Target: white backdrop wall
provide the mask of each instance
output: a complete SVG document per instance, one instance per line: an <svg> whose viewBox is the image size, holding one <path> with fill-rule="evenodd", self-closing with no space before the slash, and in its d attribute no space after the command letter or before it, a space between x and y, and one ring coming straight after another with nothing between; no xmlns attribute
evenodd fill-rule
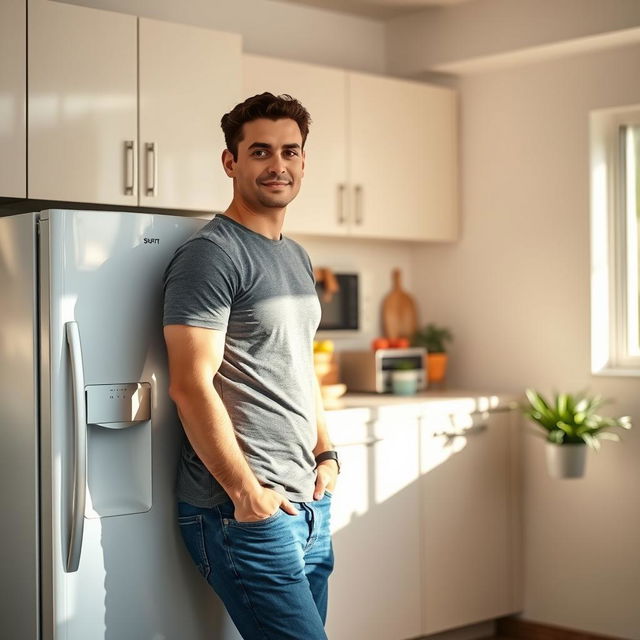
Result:
<svg viewBox="0 0 640 640"><path fill-rule="evenodd" d="M460 244L415 249L412 280L422 308L429 318L451 326L455 334L449 384L453 386L521 391L529 385L545 391L589 388L616 400L608 411L632 416L636 425L621 444L605 443L602 453L591 455L584 480L551 481L544 472L543 441L525 434L524 530L526 619L635 640L640 639L640 379L591 377L590 371L590 303L588 114L594 108L640 103L640 46L625 48L461 78L462 130L462 238Z"/></svg>

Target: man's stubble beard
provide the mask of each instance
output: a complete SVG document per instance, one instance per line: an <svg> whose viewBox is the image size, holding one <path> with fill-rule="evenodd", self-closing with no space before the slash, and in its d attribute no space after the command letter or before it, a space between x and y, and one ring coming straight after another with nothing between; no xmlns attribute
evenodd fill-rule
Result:
<svg viewBox="0 0 640 640"><path fill-rule="evenodd" d="M300 186L296 189L292 189L292 194L288 197L275 195L271 196L260 191L257 194L257 199L260 205L267 208L285 208L295 199L299 192Z"/></svg>
<svg viewBox="0 0 640 640"><path fill-rule="evenodd" d="M280 200L268 199L259 194L258 199L259 204L267 208L285 208L293 200L295 196L289 199Z"/></svg>

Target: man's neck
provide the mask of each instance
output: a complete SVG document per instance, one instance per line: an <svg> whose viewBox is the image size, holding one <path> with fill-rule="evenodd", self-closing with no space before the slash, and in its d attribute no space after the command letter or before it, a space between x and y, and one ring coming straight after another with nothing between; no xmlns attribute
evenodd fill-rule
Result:
<svg viewBox="0 0 640 640"><path fill-rule="evenodd" d="M251 230L272 240L280 240L286 208L278 209L270 209L263 212L255 212L234 199L223 214Z"/></svg>

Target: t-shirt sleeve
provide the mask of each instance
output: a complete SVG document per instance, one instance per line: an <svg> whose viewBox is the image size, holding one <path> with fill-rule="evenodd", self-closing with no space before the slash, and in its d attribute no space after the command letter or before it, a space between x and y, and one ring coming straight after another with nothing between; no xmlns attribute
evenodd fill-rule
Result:
<svg viewBox="0 0 640 640"><path fill-rule="evenodd" d="M293 245L298 253L302 262L303 263L313 282L315 283L315 277L312 263L310 258L307 252L301 245L296 242L292 241Z"/></svg>
<svg viewBox="0 0 640 640"><path fill-rule="evenodd" d="M179 324L219 330L227 330L232 302L236 296L239 278L237 270L226 252L216 244L206 239L198 238L185 244L176 251L164 274L164 302L163 325Z"/></svg>

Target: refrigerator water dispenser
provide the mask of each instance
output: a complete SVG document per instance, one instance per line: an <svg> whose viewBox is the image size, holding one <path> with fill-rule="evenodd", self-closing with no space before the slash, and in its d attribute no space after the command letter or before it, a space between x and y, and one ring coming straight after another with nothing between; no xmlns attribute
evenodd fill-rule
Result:
<svg viewBox="0 0 640 640"><path fill-rule="evenodd" d="M85 518L97 518L147 512L152 506L152 450L151 427L151 387L149 383L135 382L133 383L91 385L85 386L87 407L87 494Z"/></svg>

